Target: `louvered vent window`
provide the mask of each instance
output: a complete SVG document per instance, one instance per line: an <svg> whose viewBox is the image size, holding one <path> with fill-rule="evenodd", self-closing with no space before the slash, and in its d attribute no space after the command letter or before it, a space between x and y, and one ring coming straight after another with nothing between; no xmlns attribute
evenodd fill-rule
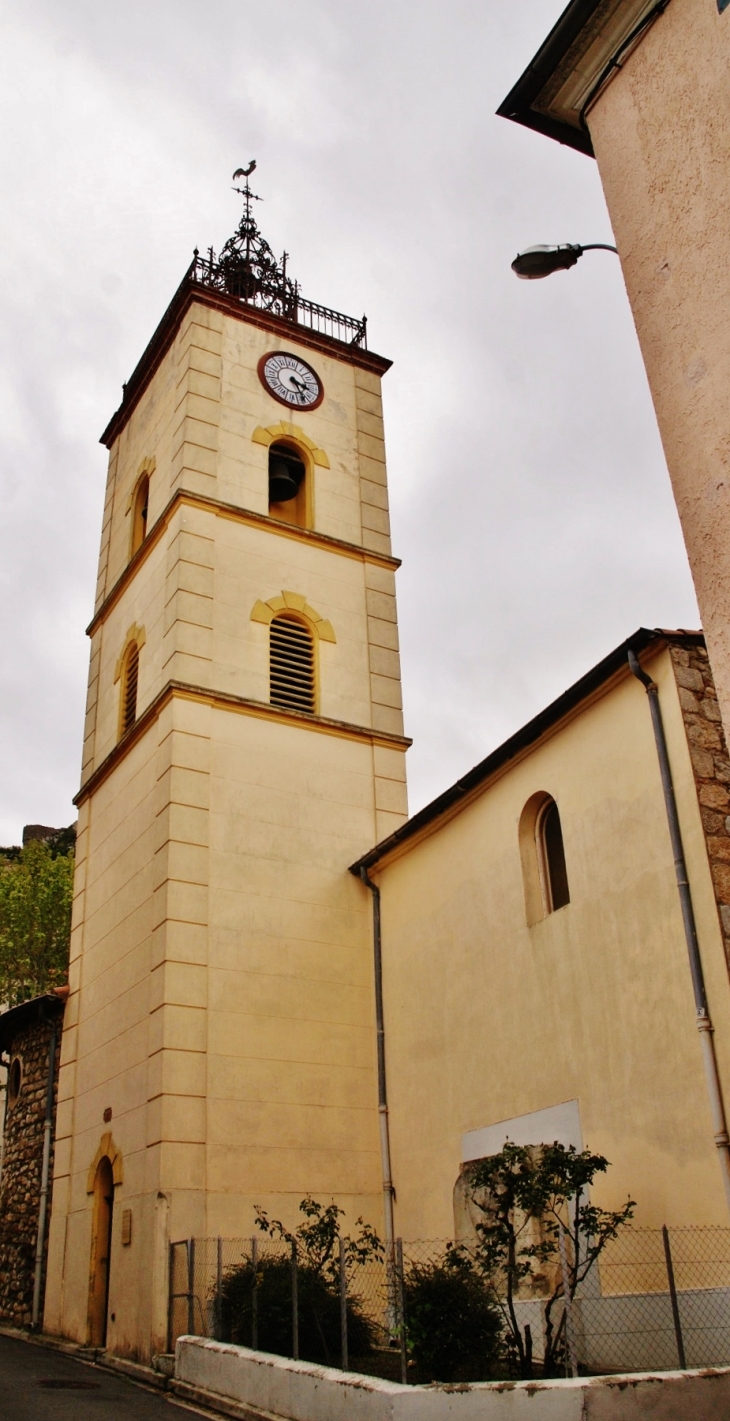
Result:
<svg viewBox="0 0 730 1421"><path fill-rule="evenodd" d="M122 718L122 735L136 722L139 661L139 650L137 644L133 643L127 655L123 685Z"/></svg>
<svg viewBox="0 0 730 1421"><path fill-rule="evenodd" d="M270 625L270 700L272 705L314 713L315 709L314 647L312 634L302 622L284 615L274 617Z"/></svg>

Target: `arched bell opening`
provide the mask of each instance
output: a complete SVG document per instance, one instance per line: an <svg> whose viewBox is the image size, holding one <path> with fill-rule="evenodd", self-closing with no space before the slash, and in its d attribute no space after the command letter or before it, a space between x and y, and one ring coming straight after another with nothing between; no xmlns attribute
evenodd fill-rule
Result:
<svg viewBox="0 0 730 1421"><path fill-rule="evenodd" d="M99 1161L94 1178L88 1330L89 1345L104 1348L106 1343L108 1306L109 1300L110 1266L114 1196L113 1168L109 1157L105 1155Z"/></svg>
<svg viewBox="0 0 730 1421"><path fill-rule="evenodd" d="M142 545L147 535L149 493L149 476L145 474L140 480L135 495L133 509L131 555L135 554Z"/></svg>
<svg viewBox="0 0 730 1421"><path fill-rule="evenodd" d="M308 464L302 451L294 445L278 441L270 445L268 465L269 497L269 515L275 519L300 527L311 527L310 508L310 480Z"/></svg>

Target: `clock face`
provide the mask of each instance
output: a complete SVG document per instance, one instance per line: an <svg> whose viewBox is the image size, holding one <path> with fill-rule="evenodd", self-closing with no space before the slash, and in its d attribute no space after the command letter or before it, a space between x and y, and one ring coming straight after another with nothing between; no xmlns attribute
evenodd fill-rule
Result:
<svg viewBox="0 0 730 1421"><path fill-rule="evenodd" d="M311 366L297 356L283 352L271 352L261 358L258 368L259 377L267 390L275 399L289 407L300 409L313 409L321 403L324 395L323 387L319 378Z"/></svg>

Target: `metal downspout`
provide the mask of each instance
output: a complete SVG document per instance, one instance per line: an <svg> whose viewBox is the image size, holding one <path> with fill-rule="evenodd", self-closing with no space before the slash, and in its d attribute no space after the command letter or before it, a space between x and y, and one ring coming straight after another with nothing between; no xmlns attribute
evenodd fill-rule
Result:
<svg viewBox="0 0 730 1421"><path fill-rule="evenodd" d="M31 1328L36 1331L39 1325L42 1277L46 1230L49 1183L49 1172L53 1117L53 1109L58 1022L54 1019L49 1046L49 1060L42 1164L41 1185L36 1248Z"/></svg>
<svg viewBox="0 0 730 1421"><path fill-rule="evenodd" d="M713 1124L714 1137L721 1169L727 1204L730 1209L730 1144L714 1043L713 1028L709 1012L695 919L683 847L657 685L642 668L634 652L629 648L628 659L631 672L645 687L649 701L663 790L693 987L697 1024L702 1047L706 1082Z"/></svg>
<svg viewBox="0 0 730 1421"><path fill-rule="evenodd" d="M384 1204L386 1247L390 1259L394 1241L394 1188L391 1175L391 1168L385 1058L385 1041L382 976L380 889L368 876L365 866L360 868L360 878L372 894L373 908L373 933L378 1089L378 1101L382 1182Z"/></svg>

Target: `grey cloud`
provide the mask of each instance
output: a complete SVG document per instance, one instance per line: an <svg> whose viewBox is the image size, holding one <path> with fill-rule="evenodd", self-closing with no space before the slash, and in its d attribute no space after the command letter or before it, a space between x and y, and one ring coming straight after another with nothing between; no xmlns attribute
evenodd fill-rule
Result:
<svg viewBox="0 0 730 1421"><path fill-rule="evenodd" d="M395 547L404 560L399 586L412 807L417 807L537 710L639 623L696 625L692 586L618 261L600 252L546 283L517 283L508 266L517 249L535 241L612 240L595 164L495 117L494 110L562 8L560 3L389 0L261 3L128 0L122 8L84 1L16 0L5 7L0 63L3 146L1 381L2 796L0 842L17 841L23 821L68 823L78 779L87 660L84 629L92 608L105 469L98 436L197 245L221 245L238 218L230 172L255 155L261 224L275 249L286 247L305 294L355 314L367 310L373 347L394 359L385 397Z"/></svg>

